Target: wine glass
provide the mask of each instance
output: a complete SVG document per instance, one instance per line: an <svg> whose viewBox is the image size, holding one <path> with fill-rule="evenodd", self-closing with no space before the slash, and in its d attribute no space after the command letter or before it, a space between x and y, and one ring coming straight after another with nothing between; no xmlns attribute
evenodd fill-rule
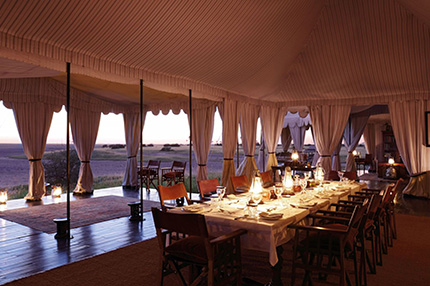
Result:
<svg viewBox="0 0 430 286"><path fill-rule="evenodd" d="M252 200L256 206L257 205L258 205L262 199L262 193L260 192L255 192L253 193L252 194Z"/></svg>
<svg viewBox="0 0 430 286"><path fill-rule="evenodd" d="M344 181L343 180L344 172L342 171L337 171L338 173L339 179L340 177L340 182Z"/></svg>
<svg viewBox="0 0 430 286"><path fill-rule="evenodd" d="M282 186L275 186L274 192L276 196L280 203L280 206L282 206L282 203L281 196L283 192L283 190Z"/></svg>
<svg viewBox="0 0 430 286"><path fill-rule="evenodd" d="M222 201L223 197L224 196L226 191L226 187L222 186L217 186L217 189L216 189L219 201Z"/></svg>

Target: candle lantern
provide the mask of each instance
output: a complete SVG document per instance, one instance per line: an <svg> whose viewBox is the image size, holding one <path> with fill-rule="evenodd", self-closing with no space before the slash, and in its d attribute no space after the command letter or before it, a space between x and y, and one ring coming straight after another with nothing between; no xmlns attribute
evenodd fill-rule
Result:
<svg viewBox="0 0 430 286"><path fill-rule="evenodd" d="M54 197L61 197L62 191L62 186L58 184L59 185L56 185L53 187L51 195Z"/></svg>
<svg viewBox="0 0 430 286"><path fill-rule="evenodd" d="M285 172L283 180L283 185L285 189L290 190L293 188L293 183L294 185L293 179L291 174L291 170L288 166L285 170Z"/></svg>
<svg viewBox="0 0 430 286"><path fill-rule="evenodd" d="M7 193L7 189L0 189L0 204L6 204L6 202L8 198Z"/></svg>

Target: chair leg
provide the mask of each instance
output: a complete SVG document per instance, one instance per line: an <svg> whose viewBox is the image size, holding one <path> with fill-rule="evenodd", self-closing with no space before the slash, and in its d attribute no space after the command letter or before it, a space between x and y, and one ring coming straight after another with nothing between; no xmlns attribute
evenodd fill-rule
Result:
<svg viewBox="0 0 430 286"><path fill-rule="evenodd" d="M370 273L375 274L376 274L376 248L377 250L376 242L375 231L372 229L370 232L371 251L371 256L372 254L371 260L367 251L366 252L366 259L368 267L369 267Z"/></svg>

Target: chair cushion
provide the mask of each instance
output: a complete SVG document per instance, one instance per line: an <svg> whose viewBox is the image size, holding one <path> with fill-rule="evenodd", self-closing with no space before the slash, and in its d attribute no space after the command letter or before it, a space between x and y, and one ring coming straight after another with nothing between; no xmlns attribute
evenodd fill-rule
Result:
<svg viewBox="0 0 430 286"><path fill-rule="evenodd" d="M208 259L204 242L204 238L195 236L190 236L173 243L164 250L169 254L176 257L184 260L191 261L199 263L207 263Z"/></svg>

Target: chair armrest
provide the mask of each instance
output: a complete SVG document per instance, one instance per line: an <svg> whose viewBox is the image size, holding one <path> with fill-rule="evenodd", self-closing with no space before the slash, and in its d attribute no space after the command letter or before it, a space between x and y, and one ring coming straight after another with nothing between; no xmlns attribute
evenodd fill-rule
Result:
<svg viewBox="0 0 430 286"><path fill-rule="evenodd" d="M356 192L355 191L355 195L365 196L370 197L370 196L375 194L376 193L370 192L368 192L364 191L366 192L360 191Z"/></svg>
<svg viewBox="0 0 430 286"><path fill-rule="evenodd" d="M247 230L243 229L239 229L224 235L222 235L211 240L210 241L211 244L216 244L224 242L232 239L238 237L247 233Z"/></svg>
<svg viewBox="0 0 430 286"><path fill-rule="evenodd" d="M356 195L348 195L348 198L355 199L359 199L364 200L368 198L368 196Z"/></svg>
<svg viewBox="0 0 430 286"><path fill-rule="evenodd" d="M362 205L363 203L359 201L340 200L339 199L338 203L331 204L334 205L344 206L349 204L350 205ZM368 197L363 197L363 200L367 198ZM361 196L357 196L360 198L361 198Z"/></svg>
<svg viewBox="0 0 430 286"><path fill-rule="evenodd" d="M346 216L350 217L351 216L351 212L339 211L322 210L318 210L315 214L323 214L328 215L332 214L334 216L338 215L342 216Z"/></svg>
<svg viewBox="0 0 430 286"><path fill-rule="evenodd" d="M378 192L378 193L383 189L368 188L363 188L360 190L368 192Z"/></svg>
<svg viewBox="0 0 430 286"><path fill-rule="evenodd" d="M347 230L343 230L331 228L329 228L321 226L304 226L298 225L292 224L294 225L289 225L288 228L290 228L298 230L313 231L326 232L330 232L336 234L346 234L347 232Z"/></svg>
<svg viewBox="0 0 430 286"><path fill-rule="evenodd" d="M350 220L350 218L342 217L332 216L322 215L312 214L307 217L309 217L315 219L319 219L328 220L336 222L342 222L340 223L349 222Z"/></svg>

